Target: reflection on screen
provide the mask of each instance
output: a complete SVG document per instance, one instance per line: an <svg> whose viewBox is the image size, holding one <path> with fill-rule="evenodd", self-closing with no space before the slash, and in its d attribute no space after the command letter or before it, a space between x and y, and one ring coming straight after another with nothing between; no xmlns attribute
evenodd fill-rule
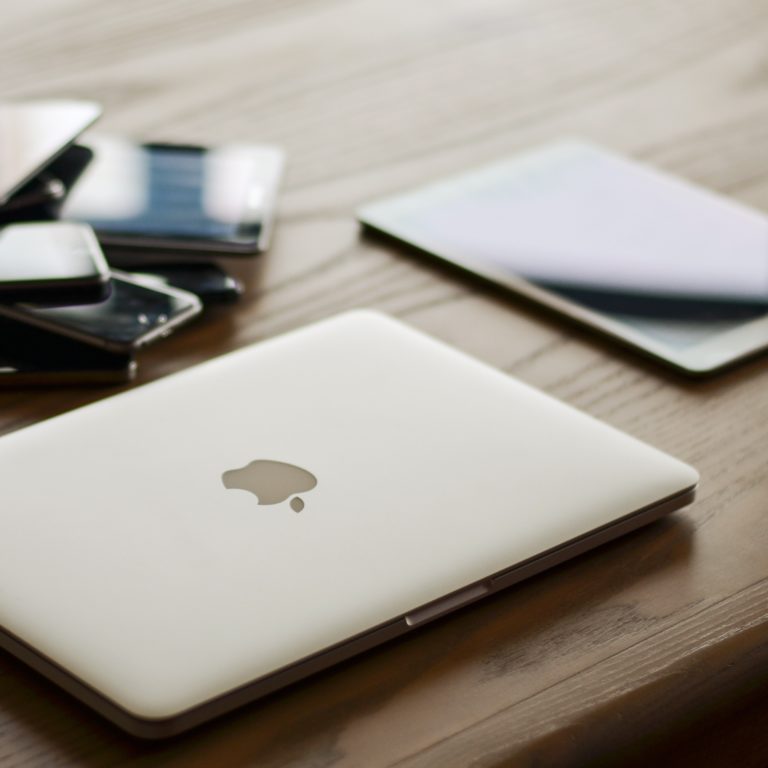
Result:
<svg viewBox="0 0 768 768"><path fill-rule="evenodd" d="M518 276L628 325L663 343L681 349L768 313L768 219L732 202L587 145L567 143L391 201L372 205L362 214L365 220L425 249L501 279Z"/></svg>
<svg viewBox="0 0 768 768"><path fill-rule="evenodd" d="M25 305L27 311L58 325L82 332L88 335L119 343L132 343L150 330L166 323L175 316L184 305L183 299L170 294L150 289L139 284L113 277L111 294L104 302L66 307L44 308Z"/></svg>
<svg viewBox="0 0 768 768"><path fill-rule="evenodd" d="M85 221L101 232L127 235L224 240L239 238L254 239L258 236L268 200L269 187L274 184L277 171L274 153L265 150L262 154L236 146L211 149L157 145L138 145L115 138L101 137L90 142L95 158L72 191L63 211L64 217Z"/></svg>

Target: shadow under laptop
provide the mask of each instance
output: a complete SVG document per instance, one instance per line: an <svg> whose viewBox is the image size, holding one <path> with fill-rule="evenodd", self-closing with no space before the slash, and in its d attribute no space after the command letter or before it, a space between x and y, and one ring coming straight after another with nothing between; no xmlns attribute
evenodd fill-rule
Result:
<svg viewBox="0 0 768 768"><path fill-rule="evenodd" d="M390 761L419 748L419 722L443 721L449 730L515 703L552 683L652 634L679 611L697 600L676 588L687 580L679 574L690 569L694 551L693 526L683 512L656 522L390 642L180 736L165 741L145 742L128 736L6 654L0 655L0 726L19 760L34 752L42 762L96 766L135 764L148 765L284 766L312 756L311 765L342 763L348 750L369 751Z"/></svg>

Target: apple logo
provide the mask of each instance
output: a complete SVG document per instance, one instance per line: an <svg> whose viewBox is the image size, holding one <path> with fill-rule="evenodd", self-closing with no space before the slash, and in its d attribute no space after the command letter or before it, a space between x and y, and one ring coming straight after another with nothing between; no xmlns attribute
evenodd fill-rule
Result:
<svg viewBox="0 0 768 768"><path fill-rule="evenodd" d="M291 496L290 506L296 513L301 512L304 507L304 501L295 494L311 490L317 485L317 479L313 474L295 465L271 460L255 460L243 467L226 471L221 475L225 488L243 490L254 494L258 499L258 505L271 505L281 503Z"/></svg>

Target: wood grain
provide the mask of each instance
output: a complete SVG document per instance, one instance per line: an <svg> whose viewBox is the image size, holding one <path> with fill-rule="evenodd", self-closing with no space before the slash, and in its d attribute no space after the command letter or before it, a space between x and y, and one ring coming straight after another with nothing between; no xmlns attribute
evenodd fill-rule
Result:
<svg viewBox="0 0 768 768"><path fill-rule="evenodd" d="M355 207L367 200L488 162L533 144L565 135L578 135L615 148L768 211L768 3L764 0L442 0L229 0L108 3L91 0L30 0L4 8L0 62L0 97L72 96L97 99L106 106L103 129L150 138L214 143L237 139L277 142L286 148L290 161L273 248L259 259L227 262L248 284L247 298L236 308L217 311L141 355L139 385L218 354L354 306L379 308L694 464L702 473L701 497L691 509L172 742L147 746L122 735L5 655L0 658L0 766L440 766L692 764L758 766L768 765L768 372L764 357L710 381L688 381L505 296L382 242L362 238L353 218ZM115 389L82 389L0 392L0 431L8 431L111 394Z"/></svg>

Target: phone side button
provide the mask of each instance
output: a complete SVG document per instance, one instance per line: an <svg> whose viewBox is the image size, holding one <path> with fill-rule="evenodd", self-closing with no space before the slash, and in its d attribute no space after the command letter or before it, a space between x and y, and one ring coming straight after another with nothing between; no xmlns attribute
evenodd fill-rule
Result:
<svg viewBox="0 0 768 768"><path fill-rule="evenodd" d="M422 624L454 610L464 605L479 599L490 592L490 586L486 583L480 583L460 590L406 614L405 619L407 626L413 627Z"/></svg>

